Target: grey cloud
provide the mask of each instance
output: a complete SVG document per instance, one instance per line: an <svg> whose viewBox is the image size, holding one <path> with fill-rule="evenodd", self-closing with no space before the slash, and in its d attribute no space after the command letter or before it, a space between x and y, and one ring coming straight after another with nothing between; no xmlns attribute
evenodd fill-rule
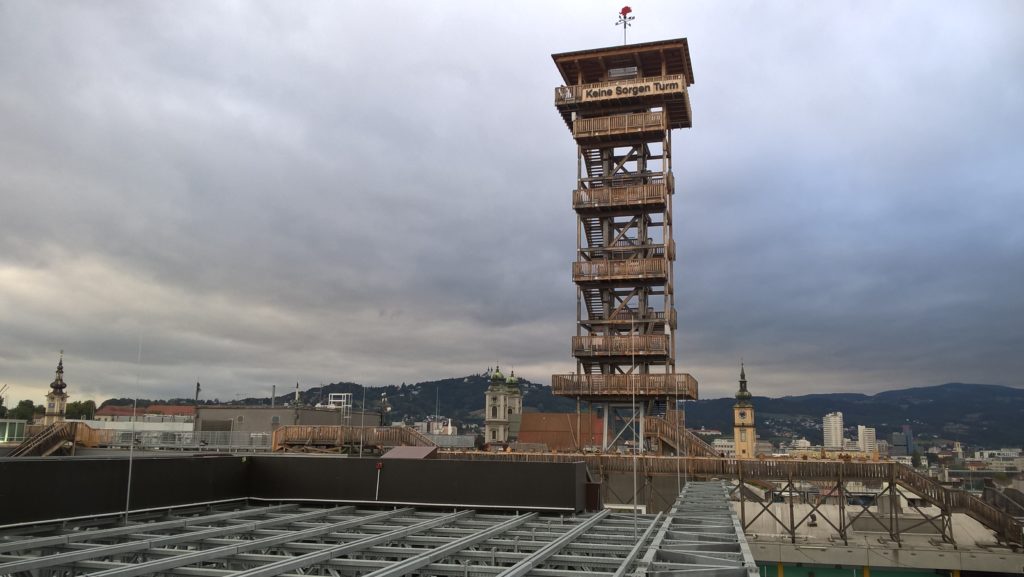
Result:
<svg viewBox="0 0 1024 577"><path fill-rule="evenodd" d="M101 4L4 4L0 11L0 377L23 395L42 396L58 348L68 349L68 379L87 395L184 396L197 378L223 399L300 381L347 380L378 384L458 375L501 361L534 381L575 367L567 349L576 305L568 271L574 250L574 146L551 101L558 80L550 53L618 43L613 12L589 3L376 3L358 7L339 3L166 6L109 2ZM652 2L638 7L634 41L689 36L697 83L691 88L696 126L676 134L680 365L700 378L704 397L731 393L739 356L747 359L758 395L827 390L866 390L961 380L1020 385L1020 355L1024 240L1016 216L1022 213L1024 44L1014 27L1024 12L1015 2L783 4ZM144 364L134 366L140 334Z"/></svg>

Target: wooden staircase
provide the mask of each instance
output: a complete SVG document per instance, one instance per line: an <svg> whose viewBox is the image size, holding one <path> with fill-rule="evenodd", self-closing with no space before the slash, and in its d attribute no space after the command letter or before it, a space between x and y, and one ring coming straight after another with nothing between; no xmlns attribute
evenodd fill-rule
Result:
<svg viewBox="0 0 1024 577"><path fill-rule="evenodd" d="M74 443L76 434L77 423L63 421L49 425L34 435L26 439L7 456L14 457L48 456L63 448L68 443Z"/></svg>
<svg viewBox="0 0 1024 577"><path fill-rule="evenodd" d="M719 456L712 447L692 432L685 428L683 421L683 415L681 411L667 409L664 416L652 416L646 417L645 426L648 436L657 438L661 443L671 445L678 455L690 457L715 457Z"/></svg>

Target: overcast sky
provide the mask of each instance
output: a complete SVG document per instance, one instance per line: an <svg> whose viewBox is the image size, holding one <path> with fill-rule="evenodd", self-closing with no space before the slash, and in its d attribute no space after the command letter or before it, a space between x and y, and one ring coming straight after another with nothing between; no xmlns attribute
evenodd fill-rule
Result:
<svg viewBox="0 0 1024 577"><path fill-rule="evenodd" d="M269 395L270 389L342 381L377 385L462 376L499 363L538 383L575 368L568 345L575 330L575 295L569 270L575 247L575 147L552 102L559 77L549 54L619 44L618 2L20 2L0 0L0 382L11 386L10 405L26 397L41 403L62 348L71 399L190 396L200 380L204 398ZM1024 2L690 2L637 0L630 42L688 37L696 82L690 89L695 127L675 132L678 366L698 377L704 399L733 394L742 356L755 395L864 392L958 381L1024 386Z"/></svg>

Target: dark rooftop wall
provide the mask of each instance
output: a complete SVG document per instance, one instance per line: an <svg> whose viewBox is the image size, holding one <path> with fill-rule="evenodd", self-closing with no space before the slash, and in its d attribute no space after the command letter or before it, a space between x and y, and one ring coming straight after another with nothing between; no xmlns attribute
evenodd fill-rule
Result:
<svg viewBox="0 0 1024 577"><path fill-rule="evenodd" d="M486 508L583 510L585 502L586 469L584 463L522 463L483 461L348 458L263 455L252 457L249 496L268 499L295 500L308 499L449 505ZM378 463L381 467L377 489Z"/></svg>
<svg viewBox="0 0 1024 577"><path fill-rule="evenodd" d="M61 457L0 459L0 525L49 519L107 514L124 511L126 506L129 463L126 457L99 458ZM144 509L245 497L247 488L245 457L225 456L211 457L135 458L132 463L131 509Z"/></svg>
<svg viewBox="0 0 1024 577"><path fill-rule="evenodd" d="M247 456L215 455L211 456L139 457L132 461L131 510L148 509L231 499L304 500L399 503L487 508L584 510L586 472L584 463L521 463L480 461L343 458L334 456L272 455ZM109 457L0 458L0 526L54 519L115 514L125 510L129 462L126 456ZM377 487L377 463L381 461L379 493Z"/></svg>

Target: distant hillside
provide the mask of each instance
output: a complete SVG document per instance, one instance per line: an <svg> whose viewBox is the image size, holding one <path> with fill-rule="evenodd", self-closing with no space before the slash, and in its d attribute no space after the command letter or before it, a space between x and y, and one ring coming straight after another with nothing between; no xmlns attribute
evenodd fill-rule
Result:
<svg viewBox="0 0 1024 577"><path fill-rule="evenodd" d="M856 438L856 424L875 427L878 439L887 439L904 424L910 424L917 439L958 440L972 446L996 447L1003 446L1024 446L1024 427L1018 426L1024 419L1024 390L1005 386L951 383L943 385L888 391L873 395L851 394L818 394L777 398L755 397L753 401L757 414L759 435L776 440L804 436L813 443L822 442L821 419L827 413L840 410L843 414L848 438ZM702 426L727 432L732 430L731 411L734 398L693 401L686 405L688 427L698 428Z"/></svg>
<svg viewBox="0 0 1024 577"><path fill-rule="evenodd" d="M761 437L776 441L804 437L816 444L822 442L821 421L824 414L836 411L843 412L848 438L856 438L856 424L875 427L879 439L887 439L904 424L910 424L918 440L957 440L975 447L1024 446L1024 391L1016 388L992 385L951 383L943 385L890 391L870 395L843 393L803 395L778 398L753 397ZM392 407L392 420L421 420L435 412L435 403L440 414L463 423L481 423L488 376L478 374L426 382L366 388L366 404L369 410L377 410L382 392ZM687 427L704 427L729 433L732 429L732 397L686 403ZM575 400L552 396L550 387L523 380L524 406L527 411L564 412L575 410ZM362 407L363 386L355 383L339 382L300 391L300 399L303 404L317 404L331 393L352 392L356 408ZM269 397L231 400L225 404L270 404ZM167 401L139 400L140 408L154 403L190 404L191 400L174 399ZM294 400L294 391L276 397L278 405ZM131 405L132 399L111 399L102 403Z"/></svg>
<svg viewBox="0 0 1024 577"><path fill-rule="evenodd" d="M488 376L481 374L417 383L366 388L366 405L371 409L378 407L380 396L385 394L392 409L392 419L421 420L438 411L442 416L451 417L462 423L483 423L484 393L488 385ZM524 396L524 409L542 412L554 412L575 410L575 400L552 396L550 387L527 381L520 381ZM363 386L352 383L336 383L323 386L322 394L320 388L312 389L300 394L304 403L315 403L322 399L326 400L329 394L347 392L352 393L356 407L362 404Z"/></svg>
<svg viewBox="0 0 1024 577"><path fill-rule="evenodd" d="M484 393L488 385L488 378L483 374L416 383L375 387L365 387L365 403L369 410L379 409L381 394L386 395L389 404L392 408L391 417L393 421L405 419L411 421L422 420L438 411L441 416L454 418L459 423L483 423ZM575 410L575 400L552 396L550 387L523 380L519 384L524 394L524 411L561 412ZM326 401L331 393L352 393L355 409L362 407L364 396L364 386L349 382L339 382L300 391L299 395L301 404L313 405ZM222 401L229 405L271 405L270 397L251 397ZM137 402L140 408L155 404L192 404L193 400L177 399L156 401L141 399ZM294 401L294 390L276 397L276 404L281 405ZM107 399L100 405L132 405L133 399ZM199 404L216 404L214 400L201 400Z"/></svg>

